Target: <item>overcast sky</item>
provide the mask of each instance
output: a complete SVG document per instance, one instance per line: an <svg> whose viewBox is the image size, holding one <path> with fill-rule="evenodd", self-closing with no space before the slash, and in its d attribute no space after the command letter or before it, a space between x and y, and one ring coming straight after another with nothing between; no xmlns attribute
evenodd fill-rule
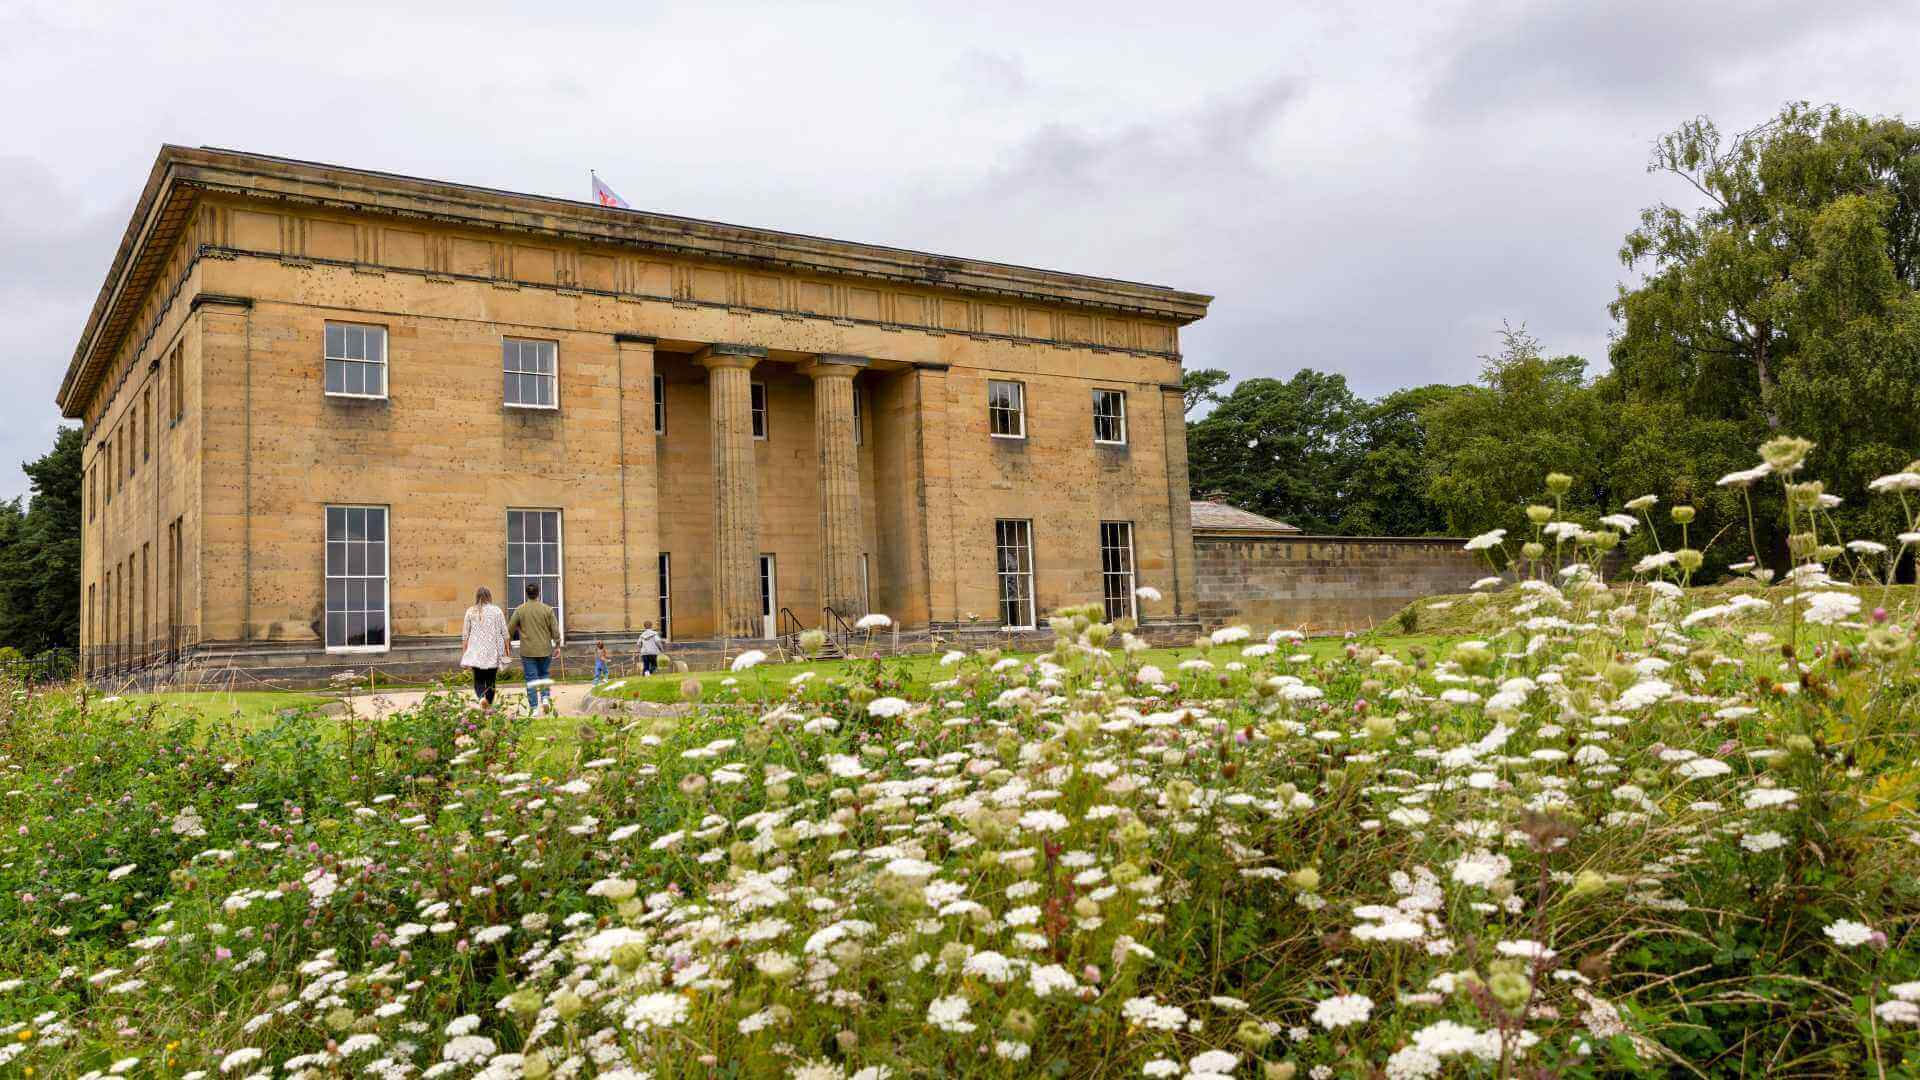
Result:
<svg viewBox="0 0 1920 1080"><path fill-rule="evenodd" d="M1360 393L1473 378L1503 319L1526 323L1547 345L1603 364L1620 241L1644 205L1687 198L1678 182L1644 172L1651 141L1697 113L1732 131L1761 122L1788 100L1837 101L1864 113L1920 116L1920 3L1627 0L1557 4L1462 2L1033 3L549 3L109 4L0 0L0 348L14 374L0 403L0 499L26 489L15 463L43 453L59 420L52 398L160 143L229 147L584 200L590 167L638 208L1163 284L1216 295L1211 315L1182 335L1186 364L1284 378L1305 365L1344 373Z"/></svg>

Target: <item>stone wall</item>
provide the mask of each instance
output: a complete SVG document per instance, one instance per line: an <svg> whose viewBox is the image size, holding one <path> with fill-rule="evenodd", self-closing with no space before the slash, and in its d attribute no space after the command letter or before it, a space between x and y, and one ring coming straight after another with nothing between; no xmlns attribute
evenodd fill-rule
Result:
<svg viewBox="0 0 1920 1080"><path fill-rule="evenodd" d="M1334 633L1367 629L1392 617L1410 602L1429 594L1462 592L1488 572L1485 564L1463 550L1461 538L1375 538L1312 536L1230 537L1195 535L1195 614L1207 628L1246 622L1257 629L1288 628L1314 633Z"/></svg>

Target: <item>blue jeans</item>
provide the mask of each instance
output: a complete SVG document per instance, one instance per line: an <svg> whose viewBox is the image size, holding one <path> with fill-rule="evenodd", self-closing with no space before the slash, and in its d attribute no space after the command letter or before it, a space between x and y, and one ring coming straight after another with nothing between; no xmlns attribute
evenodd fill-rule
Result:
<svg viewBox="0 0 1920 1080"><path fill-rule="evenodd" d="M550 699L551 693L547 687L536 688L531 685L532 681L549 678L551 657L530 657L522 656L522 662L524 678L528 684L527 691L527 699L530 710L537 711L543 700Z"/></svg>
<svg viewBox="0 0 1920 1080"><path fill-rule="evenodd" d="M593 680L596 684L605 679L609 673L609 667L607 659L596 659L594 667Z"/></svg>

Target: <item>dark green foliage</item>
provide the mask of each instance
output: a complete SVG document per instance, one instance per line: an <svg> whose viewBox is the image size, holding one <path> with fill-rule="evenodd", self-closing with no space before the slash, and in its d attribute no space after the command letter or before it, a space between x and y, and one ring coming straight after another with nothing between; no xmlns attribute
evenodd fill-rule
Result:
<svg viewBox="0 0 1920 1080"><path fill-rule="evenodd" d="M1189 426L1190 474L1194 492L1224 492L1235 505L1280 519L1310 533L1332 532L1338 522L1357 456L1353 430L1366 409L1341 376L1303 369L1288 381L1260 378L1241 381L1205 418Z"/></svg>
<svg viewBox="0 0 1920 1080"><path fill-rule="evenodd" d="M19 500L0 504L0 642L14 647L27 656L36 656L50 649L72 649L79 643L80 541L83 518L81 462L82 436L79 428L62 427L47 455L23 465L32 486L31 502L23 508Z"/></svg>

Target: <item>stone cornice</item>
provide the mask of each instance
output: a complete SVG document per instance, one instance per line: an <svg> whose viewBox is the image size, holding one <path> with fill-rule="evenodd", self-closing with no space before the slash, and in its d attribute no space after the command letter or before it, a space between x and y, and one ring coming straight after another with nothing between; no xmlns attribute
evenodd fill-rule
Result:
<svg viewBox="0 0 1920 1080"><path fill-rule="evenodd" d="M60 388L57 401L71 415L84 400L122 340L129 323L201 193L220 193L253 199L598 244L831 276L882 280L945 291L1141 316L1183 325L1204 316L1212 297L1150 285L727 224L261 155L167 145L161 149Z"/></svg>

